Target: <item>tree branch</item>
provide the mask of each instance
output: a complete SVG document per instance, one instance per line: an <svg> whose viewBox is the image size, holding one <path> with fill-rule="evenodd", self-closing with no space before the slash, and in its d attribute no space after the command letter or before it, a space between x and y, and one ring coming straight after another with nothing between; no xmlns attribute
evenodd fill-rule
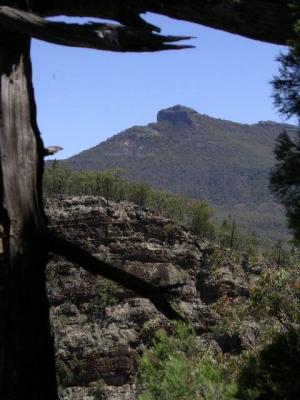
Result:
<svg viewBox="0 0 300 400"><path fill-rule="evenodd" d="M178 312L173 309L168 301L162 293L160 289L145 281L107 263L94 257L88 252L80 248L66 240L61 238L59 238L52 234L49 234L48 241L49 251L62 256L73 263L79 265L86 270L94 275L100 275L117 283L135 292L141 296L150 299L157 309L170 319L183 320L182 316ZM163 288L163 292L165 292L165 288Z"/></svg>
<svg viewBox="0 0 300 400"><path fill-rule="evenodd" d="M44 147L44 152L43 152L44 157L48 156L53 155L58 152L64 149L60 146L50 146L48 147Z"/></svg>
<svg viewBox="0 0 300 400"><path fill-rule="evenodd" d="M118 25L94 23L90 23L83 25L49 21L35 14L4 6L0 6L0 25L7 30L16 32L30 36L42 40L61 45L116 51L121 52L134 51L138 52L168 50L190 48L194 46L173 44L173 42L190 39L190 37L180 36L166 36L153 33L150 29L146 28L131 27L122 25Z"/></svg>
<svg viewBox="0 0 300 400"><path fill-rule="evenodd" d="M293 26L299 17L299 11L290 7L290 1L258 0L220 0L216 1L208 0L126 0L45 0L36 2L35 9L38 13L45 15L87 16L115 20L129 26L140 26L144 24L138 14L149 12L165 15L169 17L196 23L261 41L285 45L287 41L294 36Z"/></svg>

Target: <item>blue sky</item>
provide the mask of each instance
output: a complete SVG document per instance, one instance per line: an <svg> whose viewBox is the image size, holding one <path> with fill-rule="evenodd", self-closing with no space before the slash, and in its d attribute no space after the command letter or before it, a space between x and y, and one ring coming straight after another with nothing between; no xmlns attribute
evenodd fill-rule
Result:
<svg viewBox="0 0 300 400"><path fill-rule="evenodd" d="M32 54L35 92L38 109L38 122L46 145L61 145L64 149L56 158L65 158L100 143L110 136L134 125L143 125L156 120L156 115L159 110L177 104L181 104L193 108L199 112L216 117L244 123L254 123L261 120L269 120L282 121L272 104L270 79L277 73L278 65L275 59L282 47L255 41L197 25L148 14L146 19L163 28L163 33L196 36L191 42L197 48L187 50L137 54L126 54L57 46L34 40L32 46Z"/></svg>

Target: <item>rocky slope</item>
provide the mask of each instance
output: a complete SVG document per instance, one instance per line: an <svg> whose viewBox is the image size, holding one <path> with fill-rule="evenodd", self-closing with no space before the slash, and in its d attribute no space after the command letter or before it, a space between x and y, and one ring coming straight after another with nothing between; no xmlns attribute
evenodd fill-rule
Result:
<svg viewBox="0 0 300 400"><path fill-rule="evenodd" d="M131 203L111 203L107 208L103 199L92 197L48 200L46 205L51 228L59 234L89 250L93 254L158 286L183 282L183 287L170 293L170 300L188 316L199 336L208 340L222 352L238 353L243 349L253 346L257 335L257 325L247 317L234 331L225 329L220 304L225 304L226 310L232 303L240 304L249 294L249 287L260 272L260 265L249 265L246 258L234 261L226 255L226 248L221 256L216 256L209 245L198 240L183 228L164 218L155 211L141 208ZM132 400L137 398L138 388L136 381L138 359L158 327L168 326L169 322L154 307L150 302L101 278L95 278L77 266L55 257L50 261L48 269L48 282L49 296L52 306L51 312L57 352L57 368L62 399L89 399Z"/></svg>

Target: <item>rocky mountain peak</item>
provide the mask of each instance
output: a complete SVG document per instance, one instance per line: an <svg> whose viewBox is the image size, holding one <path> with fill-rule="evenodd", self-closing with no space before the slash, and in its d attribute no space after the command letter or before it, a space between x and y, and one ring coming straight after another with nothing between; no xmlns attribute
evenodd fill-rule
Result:
<svg viewBox="0 0 300 400"><path fill-rule="evenodd" d="M194 123L195 119L199 114L194 110L190 108L180 105L175 105L175 106L165 109L159 111L157 117L157 122L167 122L175 124L181 123L182 124L192 125Z"/></svg>

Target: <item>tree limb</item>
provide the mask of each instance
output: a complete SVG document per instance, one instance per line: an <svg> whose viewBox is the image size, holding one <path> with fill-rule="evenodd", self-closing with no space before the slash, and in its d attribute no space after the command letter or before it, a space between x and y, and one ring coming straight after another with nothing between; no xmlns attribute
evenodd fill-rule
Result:
<svg viewBox="0 0 300 400"><path fill-rule="evenodd" d="M173 44L175 42L182 40L190 39L190 37L178 36L166 36L153 33L150 29L108 24L90 23L83 25L49 21L35 14L5 6L0 6L0 26L7 30L27 35L42 40L61 45L107 50L122 52L133 51L140 52L190 48L193 46Z"/></svg>
<svg viewBox="0 0 300 400"><path fill-rule="evenodd" d="M293 26L299 17L299 11L290 7L291 0L214 0L138 0L56 0L44 0L36 2L34 10L44 15L88 16L119 21L125 25L136 26L143 25L139 14L151 12L182 20L193 22L213 28L244 36L250 38L276 44L285 44L294 36Z"/></svg>
<svg viewBox="0 0 300 400"><path fill-rule="evenodd" d="M43 151L44 153L44 157L48 156L53 155L58 152L64 149L60 146L50 146L48 147L44 147Z"/></svg>
<svg viewBox="0 0 300 400"><path fill-rule="evenodd" d="M79 265L86 270L94 275L100 275L117 283L135 292L141 296L150 299L157 309L170 319L183 320L182 316L178 312L173 309L168 301L162 293L166 291L164 287L162 291L157 287L125 271L115 267L93 256L88 252L78 247L65 239L59 238L52 234L49 234L48 241L49 251L62 256L73 263Z"/></svg>

